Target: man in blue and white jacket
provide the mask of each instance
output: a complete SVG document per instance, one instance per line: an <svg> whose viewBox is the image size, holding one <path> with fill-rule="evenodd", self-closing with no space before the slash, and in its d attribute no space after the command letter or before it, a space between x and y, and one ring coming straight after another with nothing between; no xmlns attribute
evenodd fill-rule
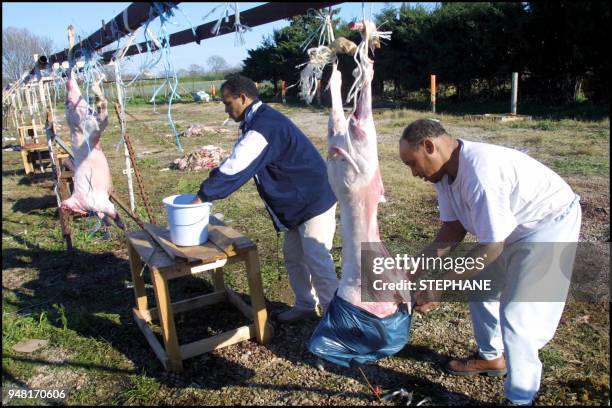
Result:
<svg viewBox="0 0 612 408"><path fill-rule="evenodd" d="M324 313L338 286L334 263L330 253L336 226L335 217L336 199L327 179L326 165L320 154L302 131L283 114L260 101L255 83L249 78L239 75L233 75L220 87L226 113L235 121L240 123L241 134L234 146L231 155L220 164L201 185L194 203L207 202L225 198L253 177L260 196L263 200L277 231L285 232L283 250L290 283L296 298L294 307L276 317L280 323L294 322L315 315L317 299Z"/></svg>

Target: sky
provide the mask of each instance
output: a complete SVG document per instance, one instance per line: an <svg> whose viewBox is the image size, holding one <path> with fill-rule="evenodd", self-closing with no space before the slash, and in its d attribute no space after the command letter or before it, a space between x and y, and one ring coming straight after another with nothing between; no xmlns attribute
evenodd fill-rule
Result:
<svg viewBox="0 0 612 408"><path fill-rule="evenodd" d="M101 28L102 20L109 21L131 4L127 2L78 2L74 3L52 2L39 3L11 2L2 2L2 21L3 29L7 27L27 28L33 34L50 38L53 42L55 53L67 47L67 26L73 24L77 34L84 38ZM236 66L248 56L247 50L257 48L265 37L272 34L273 30L287 26L288 22L283 20L255 27L245 35L245 45L235 45L235 34L229 34L201 41L200 46L195 43L172 47L170 52L174 70L185 69L193 63L207 68L206 60L213 55L221 55L230 66ZM183 2L178 5L181 11L175 12L174 23L167 28L170 34L179 31L208 22L217 20L223 10L223 5L213 13L209 14L214 8L224 3ZM364 12L367 17L377 15L387 4L398 8L402 3L369 3L353 2L336 5L334 9L341 8L340 17L346 21L361 18ZM138 70L142 65L142 57L134 56L129 59L125 65L128 70ZM238 3L241 12L265 3ZM159 17L151 26L154 32L159 32ZM153 69L154 71L162 69L161 64ZM142 34L136 40L143 42ZM433 8L436 3L428 3Z"/></svg>

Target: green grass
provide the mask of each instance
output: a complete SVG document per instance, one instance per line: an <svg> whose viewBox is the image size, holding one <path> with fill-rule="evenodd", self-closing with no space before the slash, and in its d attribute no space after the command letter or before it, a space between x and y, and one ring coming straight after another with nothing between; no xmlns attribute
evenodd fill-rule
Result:
<svg viewBox="0 0 612 408"><path fill-rule="evenodd" d="M577 154L578 155L571 160L555 160L553 163L553 168L563 175L568 175L597 176L603 177L610 172L609 162L602 158L595 158L583 155Z"/></svg>
<svg viewBox="0 0 612 408"><path fill-rule="evenodd" d="M561 105L549 105L533 101L526 101L518 100L517 114L534 116L539 120L551 120L556 121L566 119L573 119L588 122L602 120L609 117L609 108L605 105L595 105L587 101L578 102ZM506 100L457 101L452 98L437 98L436 105L436 113L450 115L473 115L489 113L494 114L504 114L510 112L510 96ZM429 100L409 99L411 100L399 100L391 102L387 100L380 100L374 104L383 107L389 107L413 109L419 111L427 111L431 109Z"/></svg>
<svg viewBox="0 0 612 408"><path fill-rule="evenodd" d="M252 404L275 404L300 403L298 397L322 398L315 403L330 405L375 403L359 375L334 368L323 374L309 367L311 356L304 346L315 323L277 329L275 338L266 348L249 341L185 361L187 373L177 377L166 374L132 320L133 290L124 284L131 281L124 237L114 226L109 229L110 237L105 237L102 230L92 233L96 223L92 217L74 218L71 223L74 253L66 253L48 180L23 176L18 152L3 152L3 194L3 383L74 384L67 405ZM393 250L403 251L407 246L427 242L437 230L438 222L434 186L414 178L397 157L397 141L402 129L415 118L436 117L457 136L529 150L529 154L560 173L591 207L609 211L609 121L545 117L527 122L495 123L471 122L445 111L438 113L401 109L375 109L374 115L379 136L379 158L387 202L380 205L378 218L382 240ZM609 400L609 332L608 304L568 303L564 316L569 319L590 314L589 324L562 324L555 338L540 352L545 369L539 400L540 404L606 404ZM427 318L415 317L411 345L399 354L367 369L379 374L367 374L377 384L396 388L410 386L419 400L431 395L435 404L447 404L451 394L461 396L474 386L471 379L450 379L440 375L438 366L448 357L466 354L473 346L467 306L460 304L447 304ZM182 154L162 135L169 133L166 106L158 106L156 113L147 102L127 108L138 119L128 118L128 130L137 153L154 152L139 156L138 162L157 223L166 223L162 199L172 194L195 193L209 172L160 171ZM251 180L231 196L213 203L212 213L222 213L231 226L251 238L258 246L262 279L270 310L279 311L294 301L282 258L282 237L278 237ZM182 343L199 334L220 330L214 323L231 325L236 316L229 308L213 306L183 317L178 325ZM110 164L115 191L128 204L123 149L116 150L120 132L113 114L101 142ZM275 104L279 109L304 126L319 151L324 155L327 119L322 108ZM180 130L196 123L219 126L226 117L220 104L177 103L172 114ZM185 281L173 280L169 286L174 300L210 290L210 278L205 274ZM181 140L186 153L211 143L230 151L238 131L233 125L234 135L209 134ZM503 379L479 379L480 403L493 404L502 396ZM227 285L242 293L248 293L248 281L240 263L225 267ZM595 219L583 214L584 232L601 241L610 233L605 219ZM48 347L31 355L18 354L11 349L17 342L32 338L49 339ZM341 242L338 225L332 252L339 273L341 262ZM147 218L134 180L138 215ZM246 350L258 355L257 359L241 359ZM122 214L129 229L137 229L136 223ZM147 288L150 305L156 304L151 287ZM492 112L495 106L480 106L481 113ZM449 320L461 321L454 326Z"/></svg>

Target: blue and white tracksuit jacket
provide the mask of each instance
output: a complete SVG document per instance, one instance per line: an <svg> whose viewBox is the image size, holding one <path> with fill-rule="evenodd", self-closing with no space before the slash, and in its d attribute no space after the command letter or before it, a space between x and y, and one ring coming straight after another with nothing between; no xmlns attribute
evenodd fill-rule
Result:
<svg viewBox="0 0 612 408"><path fill-rule="evenodd" d="M259 193L265 204L277 231L284 231L295 227L325 212L336 203L336 198L328 182L326 165L320 154L302 131L283 114L260 101L255 101L247 110L244 121L240 125L242 132L234 146L231 155L222 162L219 167L212 170L208 178L201 185L198 195L202 200L208 202L224 198L236 190L253 177Z"/></svg>

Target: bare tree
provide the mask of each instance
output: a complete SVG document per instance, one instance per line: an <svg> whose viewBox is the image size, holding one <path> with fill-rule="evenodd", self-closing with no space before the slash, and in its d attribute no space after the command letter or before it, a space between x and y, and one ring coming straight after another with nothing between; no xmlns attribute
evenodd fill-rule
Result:
<svg viewBox="0 0 612 408"><path fill-rule="evenodd" d="M197 64L191 64L187 69L189 76L193 76L202 75L204 72L205 71L203 67Z"/></svg>
<svg viewBox="0 0 612 408"><path fill-rule="evenodd" d="M44 55L50 55L52 50L53 44L52 40L47 37L41 37L32 33L27 29L23 28L7 27L2 31L2 70L3 86L7 83L12 82L20 78L23 73L31 68L33 64L33 54Z"/></svg>
<svg viewBox="0 0 612 408"><path fill-rule="evenodd" d="M209 68L211 73L217 73L224 70L228 68L228 64L224 58L218 55L211 55L207 60L207 64Z"/></svg>

